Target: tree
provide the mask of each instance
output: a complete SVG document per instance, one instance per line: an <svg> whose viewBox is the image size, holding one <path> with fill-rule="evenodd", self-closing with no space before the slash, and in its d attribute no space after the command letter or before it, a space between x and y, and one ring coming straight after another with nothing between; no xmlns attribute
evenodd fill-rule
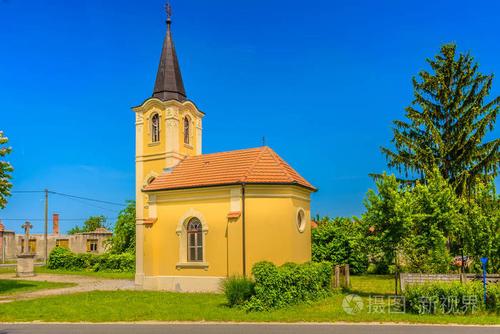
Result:
<svg viewBox="0 0 500 334"><path fill-rule="evenodd" d="M500 271L500 198L496 194L492 186L488 187L483 186L478 190L474 199L470 200L464 201L465 208L464 213L467 218L463 220L460 229L460 245L463 249L464 255L472 257L472 263L474 271L481 271L480 257L488 257L488 272L497 273Z"/></svg>
<svg viewBox="0 0 500 334"><path fill-rule="evenodd" d="M389 167L394 168L400 173L404 172L405 181L413 183L418 179L424 179L437 167L444 179L448 181L459 196L469 195L477 184L483 182L490 183L496 177L500 163L499 138L486 142L485 137L493 129L500 106L500 96L486 101L492 85L493 75L483 75L478 70L478 65L470 54L461 54L456 57L456 44L447 44L442 47L440 53L433 59L426 59L433 72L421 71L418 79L413 77L414 101L406 110L407 121L395 120L393 129L395 149L381 148L387 159Z"/></svg>
<svg viewBox="0 0 500 334"><path fill-rule="evenodd" d="M92 216L87 219L84 223L83 227L81 228L78 226L73 227L68 233L70 235L78 233L90 232L94 231L99 228L106 228L107 230L106 221L106 217L102 215L98 216Z"/></svg>
<svg viewBox="0 0 500 334"><path fill-rule="evenodd" d="M485 256L489 258L489 269L495 271L500 267L500 202L491 188L478 185L475 198L463 198L458 196L436 168L429 176L426 183L417 182L413 187L397 182L396 177L384 175L377 180L377 192L369 190L365 201L366 211L363 216L363 221L373 229L373 235L367 238L368 243L372 242L382 250L384 256L381 263L386 266L394 262L396 253L400 264L406 270L414 272L446 272L450 270L453 256L465 255L473 258L476 267L480 265L479 258Z"/></svg>
<svg viewBox="0 0 500 334"><path fill-rule="evenodd" d="M452 260L450 252L450 244L455 240L459 240L460 225L465 219L463 207L464 203L456 194L452 188L436 169L432 174L428 175L427 184L417 183L413 189L408 189L411 200L411 230L405 238L404 251L401 255L402 260L406 263L407 270L414 272L433 273L431 272L444 273L449 271Z"/></svg>
<svg viewBox="0 0 500 334"><path fill-rule="evenodd" d="M121 211L116 222L112 239L110 240L111 250L112 253L116 253L118 254L128 252L135 253L135 243L136 211L136 206L135 201L129 201L126 208Z"/></svg>
<svg viewBox="0 0 500 334"><path fill-rule="evenodd" d="M409 235L412 221L411 219L412 207L407 185L403 186L399 183L394 175L387 175L384 173L381 177L376 179L377 192L371 189L367 193L364 203L367 211L363 214L362 219L371 229L373 234L368 237L371 243L380 250L376 255L377 259L377 271L381 273L388 273L388 267L395 262L395 255L403 251L404 241L405 237Z"/></svg>
<svg viewBox="0 0 500 334"><path fill-rule="evenodd" d="M12 186L10 181L12 177L11 172L12 174L13 168L9 162L3 160L11 151L10 147L3 146L8 143L8 138L4 136L3 132L0 131L0 190L0 209L5 208L7 203L7 199L10 195L10 190Z"/></svg>

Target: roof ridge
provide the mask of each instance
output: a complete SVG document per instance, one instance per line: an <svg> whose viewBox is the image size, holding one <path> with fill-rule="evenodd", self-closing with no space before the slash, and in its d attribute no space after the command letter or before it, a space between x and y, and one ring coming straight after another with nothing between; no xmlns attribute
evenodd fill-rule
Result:
<svg viewBox="0 0 500 334"><path fill-rule="evenodd" d="M229 150L225 151L208 153L190 156L185 157L188 158L200 158L209 157L215 155L226 154L236 152L246 152L254 150L259 150L263 148L261 147L253 147L244 149Z"/></svg>
<svg viewBox="0 0 500 334"><path fill-rule="evenodd" d="M270 154L275 161L281 166L279 167L286 167L284 166L283 165L283 161L277 154L274 150L270 149L271 148L266 147L270 153ZM287 178L288 176L289 181L292 182L296 181L294 177L290 175L286 168L280 168L281 172L283 172L284 173Z"/></svg>
<svg viewBox="0 0 500 334"><path fill-rule="evenodd" d="M251 174L256 165L260 160L264 152L266 147L259 147L260 151L258 156L252 164L248 169L247 173L244 175L241 181L242 182L244 182Z"/></svg>

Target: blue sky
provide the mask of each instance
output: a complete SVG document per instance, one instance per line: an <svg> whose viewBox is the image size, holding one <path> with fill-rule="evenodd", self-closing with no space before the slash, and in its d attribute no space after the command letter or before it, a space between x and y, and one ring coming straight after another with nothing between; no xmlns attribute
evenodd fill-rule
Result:
<svg viewBox="0 0 500 334"><path fill-rule="evenodd" d="M350 216L362 214L364 194L373 184L367 173L385 171L387 166L378 148L391 142L391 120L402 118L405 108L412 100L411 77L426 67L425 58L435 55L443 43L456 42L460 51L470 51L479 62L481 72L500 74L500 27L498 23L499 1L465 1L285 1L173 0L173 34L188 96L206 113L204 124L204 153L260 146L262 139L320 190L313 197L313 214ZM54 191L115 202L134 198L134 115L130 108L139 104L151 95L165 29L164 1L94 1L0 0L0 71L1 129L5 131L14 150L9 159L15 168L13 190L37 190L47 188ZM50 212L60 212L62 229L67 230L80 220L96 213L115 218L120 207L80 202L54 195L50 197ZM7 208L0 212L0 218L43 219L43 194L13 194ZM20 230L21 221L3 221L9 229ZM500 82L497 78L491 96L500 95ZM42 222L34 220L35 232L42 232Z"/></svg>

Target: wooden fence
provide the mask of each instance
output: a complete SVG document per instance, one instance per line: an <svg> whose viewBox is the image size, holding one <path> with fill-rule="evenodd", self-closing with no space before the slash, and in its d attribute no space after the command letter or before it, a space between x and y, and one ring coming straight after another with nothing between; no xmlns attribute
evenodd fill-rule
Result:
<svg viewBox="0 0 500 334"><path fill-rule="evenodd" d="M349 288L350 286L350 281L349 264L344 264L346 265L335 265L333 269L332 282L332 288Z"/></svg>

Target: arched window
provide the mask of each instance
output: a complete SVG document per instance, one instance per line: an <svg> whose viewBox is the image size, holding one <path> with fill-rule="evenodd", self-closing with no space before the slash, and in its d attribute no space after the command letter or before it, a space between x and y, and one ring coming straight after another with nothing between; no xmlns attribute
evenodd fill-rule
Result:
<svg viewBox="0 0 500 334"><path fill-rule="evenodd" d="M199 219L193 218L188 221L187 227L187 247L188 255L187 257L189 262L203 262L203 238L202 225Z"/></svg>
<svg viewBox="0 0 500 334"><path fill-rule="evenodd" d="M183 121L184 129L184 143L186 144L190 144L190 119L186 116Z"/></svg>
<svg viewBox="0 0 500 334"><path fill-rule="evenodd" d="M151 119L151 138L152 142L159 142L160 138L160 123L159 116L158 114L154 114Z"/></svg>

